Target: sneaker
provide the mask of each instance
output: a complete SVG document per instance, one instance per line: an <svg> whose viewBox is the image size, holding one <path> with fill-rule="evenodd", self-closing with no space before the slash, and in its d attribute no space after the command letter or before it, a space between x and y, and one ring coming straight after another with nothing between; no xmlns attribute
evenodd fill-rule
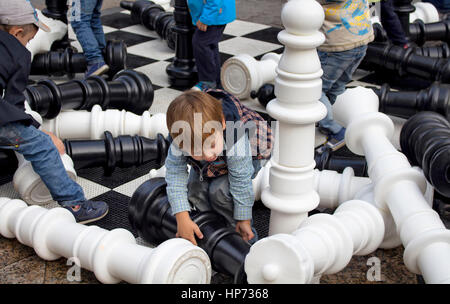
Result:
<svg viewBox="0 0 450 304"><path fill-rule="evenodd" d="M345 133L346 129L344 128L342 128L338 133L334 134L330 134L328 137L327 145L334 151L338 150L339 149L345 145Z"/></svg>
<svg viewBox="0 0 450 304"><path fill-rule="evenodd" d="M85 76L86 78L90 76L98 76L103 74L109 71L109 66L103 62L102 62L91 65L88 65L87 71L85 74Z"/></svg>
<svg viewBox="0 0 450 304"><path fill-rule="evenodd" d="M95 201L87 200L76 205L66 206L62 206L71 212L75 216L76 222L80 224L84 224L96 221L102 218L107 214L109 209L107 203L100 201Z"/></svg>
<svg viewBox="0 0 450 304"><path fill-rule="evenodd" d="M196 84L196 85L191 88L193 90L203 91L207 89L213 89L217 87L216 83L214 82L201 81Z"/></svg>

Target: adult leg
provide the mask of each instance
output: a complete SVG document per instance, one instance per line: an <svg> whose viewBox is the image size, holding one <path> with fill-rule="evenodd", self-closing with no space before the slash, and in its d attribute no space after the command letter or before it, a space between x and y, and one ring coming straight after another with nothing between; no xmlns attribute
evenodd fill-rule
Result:
<svg viewBox="0 0 450 304"><path fill-rule="evenodd" d="M106 48L106 42L105 35L103 30L103 26L101 20L101 9L103 1L104 0L97 0L97 3L93 11L91 22L91 27L97 41L100 49L103 50Z"/></svg>
<svg viewBox="0 0 450 304"><path fill-rule="evenodd" d="M382 25L393 44L401 46L405 46L408 42L408 38L406 36L399 18L397 14L395 13L393 5L393 0L385 0L380 2L380 15L381 13L380 20Z"/></svg>

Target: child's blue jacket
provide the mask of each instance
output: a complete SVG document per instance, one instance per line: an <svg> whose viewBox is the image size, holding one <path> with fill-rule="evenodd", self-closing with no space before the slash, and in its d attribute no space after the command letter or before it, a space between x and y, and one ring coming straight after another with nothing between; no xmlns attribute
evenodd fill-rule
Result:
<svg viewBox="0 0 450 304"><path fill-rule="evenodd" d="M236 19L236 9L235 0L188 0L188 5L192 19L192 23L196 25L198 20L207 25L223 25L231 22Z"/></svg>

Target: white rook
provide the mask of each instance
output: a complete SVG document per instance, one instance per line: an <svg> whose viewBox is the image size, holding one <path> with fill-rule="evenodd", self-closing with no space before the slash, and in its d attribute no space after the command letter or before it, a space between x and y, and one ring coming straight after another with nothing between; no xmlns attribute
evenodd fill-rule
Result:
<svg viewBox="0 0 450 304"><path fill-rule="evenodd" d="M324 19L324 13L322 8L315 0L291 0L284 5L281 14L281 18L285 29L278 34L278 40L286 47L277 68L277 76L275 80L275 91L276 99L272 100L267 106L268 113L279 122L279 133L276 139L279 150L272 162L269 179L271 186L263 190L261 198L263 203L271 210L269 229L269 234L293 232L307 216L308 211L315 209L319 203L319 197L314 188L314 159L315 123L325 117L327 108L319 101L322 83L321 79L322 71L316 48L324 42L325 36L319 31Z"/></svg>
<svg viewBox="0 0 450 304"><path fill-rule="evenodd" d="M110 109L103 111L99 105L95 105L90 112L86 111L69 111L61 112L55 119L49 120L44 120L41 128L54 134L61 139L102 139L104 131L110 131L114 137L122 135L138 135L154 139L159 132L166 137L168 134L166 123L166 115L163 113L158 113L152 116L147 110L140 116L133 113L122 110Z"/></svg>
<svg viewBox="0 0 450 304"><path fill-rule="evenodd" d="M117 283L123 280L130 283L176 283L180 284L199 283L210 283L211 271L210 261L206 253L200 248L181 238L171 239L161 244L154 249L136 244L136 241L132 233L124 229L116 229L109 231L96 226L87 226L76 223L72 214L64 208L55 208L48 210L38 206L28 206L25 202L2 197L0 201L0 235L9 238L16 238L22 244L32 247L40 258L52 261L62 257L78 259L82 267L95 273L97 279L103 283Z"/></svg>
<svg viewBox="0 0 450 304"><path fill-rule="evenodd" d="M347 146L354 154L365 155L369 169L368 173L374 185L374 199L380 209L388 209L393 217L401 240L405 248L404 261L407 268L417 274L422 274L426 283L450 283L450 231L446 229L439 216L428 204L424 196L427 186L426 180L421 172L411 167L406 157L395 149L389 140L393 136L394 128L393 122L384 114L378 112L378 98L372 90L358 87L339 95L333 107L334 117L339 123L347 128L345 138Z"/></svg>

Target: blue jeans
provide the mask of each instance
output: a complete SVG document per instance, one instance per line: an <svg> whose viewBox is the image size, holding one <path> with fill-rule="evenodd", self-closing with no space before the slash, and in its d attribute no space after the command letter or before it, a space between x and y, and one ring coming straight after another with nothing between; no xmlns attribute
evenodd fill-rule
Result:
<svg viewBox="0 0 450 304"><path fill-rule="evenodd" d="M100 17L101 15L101 9L103 0L79 0L81 5L81 11L76 11L80 8L75 7L75 0L70 9L71 21L71 25L83 49L86 60L89 66L99 63L103 63L104 59L101 51L106 48L106 42Z"/></svg>
<svg viewBox="0 0 450 304"><path fill-rule="evenodd" d="M34 170L41 178L49 190L53 199L63 206L73 205L86 200L82 188L68 176L60 157L59 153L51 139L48 135L38 130L33 126L27 126L21 123L16 122L0 126L0 149L11 149L23 155L26 160L30 161Z"/></svg>
<svg viewBox="0 0 450 304"><path fill-rule="evenodd" d="M338 133L343 127L333 120L332 104L334 104L336 97L344 92L346 84L351 81L353 74L366 54L367 44L350 50L339 52L326 52L318 51L319 59L320 59L323 72L322 79L322 94L320 101L327 107L327 116L318 123L320 127L334 134Z"/></svg>

